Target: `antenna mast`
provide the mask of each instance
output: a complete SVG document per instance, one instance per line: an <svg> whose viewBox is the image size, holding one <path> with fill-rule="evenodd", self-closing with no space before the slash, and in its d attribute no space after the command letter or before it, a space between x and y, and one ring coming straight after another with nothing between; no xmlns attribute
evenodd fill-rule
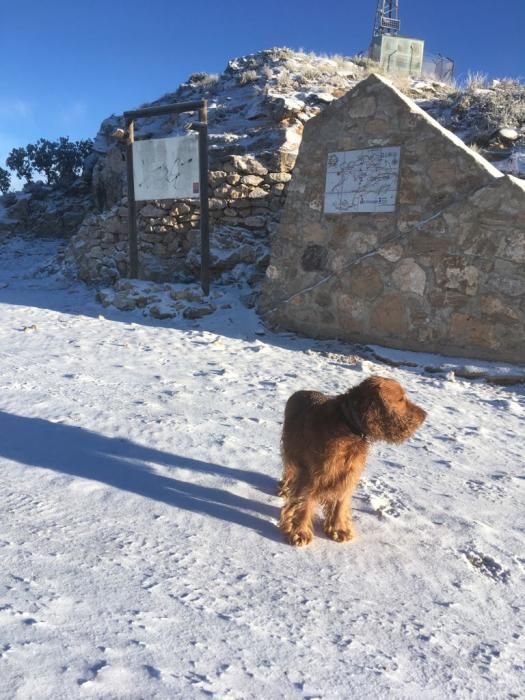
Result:
<svg viewBox="0 0 525 700"><path fill-rule="evenodd" d="M385 34L394 36L399 35L400 30L399 9L399 0L378 0L376 13L373 31L372 44L377 41Z"/></svg>

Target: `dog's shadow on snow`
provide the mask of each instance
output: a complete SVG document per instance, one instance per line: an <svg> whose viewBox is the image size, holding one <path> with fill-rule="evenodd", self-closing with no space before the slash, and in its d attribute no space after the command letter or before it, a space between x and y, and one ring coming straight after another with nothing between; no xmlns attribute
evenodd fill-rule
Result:
<svg viewBox="0 0 525 700"><path fill-rule="evenodd" d="M206 474L234 482L240 481L266 493L275 492L276 483L271 477L258 473L210 463L161 451L134 443L126 439L107 437L81 428L36 418L24 417L0 411L0 456L15 461L95 481L194 513L198 513L246 527L269 539L281 541L274 521L278 519L278 509L264 502L245 497L228 490L193 482L192 473L198 481L199 475ZM154 465L187 471L184 475L177 473L177 477L158 473Z"/></svg>

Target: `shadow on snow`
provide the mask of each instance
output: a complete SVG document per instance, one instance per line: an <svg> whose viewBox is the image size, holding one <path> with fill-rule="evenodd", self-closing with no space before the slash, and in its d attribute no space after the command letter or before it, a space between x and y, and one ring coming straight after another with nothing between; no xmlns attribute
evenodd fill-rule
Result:
<svg viewBox="0 0 525 700"><path fill-rule="evenodd" d="M278 530L272 520L278 520L278 509L266 503L241 496L219 488L194 483L190 481L160 474L148 463L241 481L264 492L275 493L276 481L267 475L219 465L164 452L134 443L126 439L107 437L78 427L55 423L38 418L23 417L0 411L0 456L10 460L92 480L194 513L205 515L251 529L269 539L280 541Z"/></svg>

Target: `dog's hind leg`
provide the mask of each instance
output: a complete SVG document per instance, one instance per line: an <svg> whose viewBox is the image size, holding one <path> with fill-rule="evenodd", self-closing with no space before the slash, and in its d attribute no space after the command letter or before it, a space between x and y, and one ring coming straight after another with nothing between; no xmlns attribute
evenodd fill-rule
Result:
<svg viewBox="0 0 525 700"><path fill-rule="evenodd" d="M291 460L284 460L283 474L282 479L278 483L277 495L281 497L288 498L288 497L293 489L293 486L296 481L298 473L298 468Z"/></svg>
<svg viewBox="0 0 525 700"><path fill-rule="evenodd" d="M312 522L315 506L315 500L308 496L298 496L292 495L288 497L286 502L282 509L279 524L281 530L291 544L297 546L303 546L309 544L313 538L313 531Z"/></svg>
<svg viewBox="0 0 525 700"><path fill-rule="evenodd" d="M285 479L283 478L278 481L276 495L280 497L286 498L289 492L289 487Z"/></svg>
<svg viewBox="0 0 525 700"><path fill-rule="evenodd" d="M349 501L349 495L347 492L344 496L324 501L324 511L325 515L324 530L327 536L332 539L339 542L346 542L356 537L351 522L351 515Z"/></svg>

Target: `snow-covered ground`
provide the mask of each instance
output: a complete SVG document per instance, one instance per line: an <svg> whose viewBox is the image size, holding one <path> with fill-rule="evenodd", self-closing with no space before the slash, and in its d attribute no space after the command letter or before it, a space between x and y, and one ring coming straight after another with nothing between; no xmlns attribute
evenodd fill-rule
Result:
<svg viewBox="0 0 525 700"><path fill-rule="evenodd" d="M233 291L222 298L220 311L200 321L146 319L137 312L108 311L95 303L93 291L40 268L55 254L57 243L7 238L0 244L0 510L0 697L21 699L138 698L519 698L525 685L525 386L503 388L360 360L349 347L265 332L255 314L241 306ZM320 532L310 547L298 550L284 544L276 527L280 501L274 494L280 468L278 446L283 406L288 395L301 387L339 393L374 372L398 378L430 415L421 431L403 446L376 445L353 503L359 538L346 546L328 541Z"/></svg>

